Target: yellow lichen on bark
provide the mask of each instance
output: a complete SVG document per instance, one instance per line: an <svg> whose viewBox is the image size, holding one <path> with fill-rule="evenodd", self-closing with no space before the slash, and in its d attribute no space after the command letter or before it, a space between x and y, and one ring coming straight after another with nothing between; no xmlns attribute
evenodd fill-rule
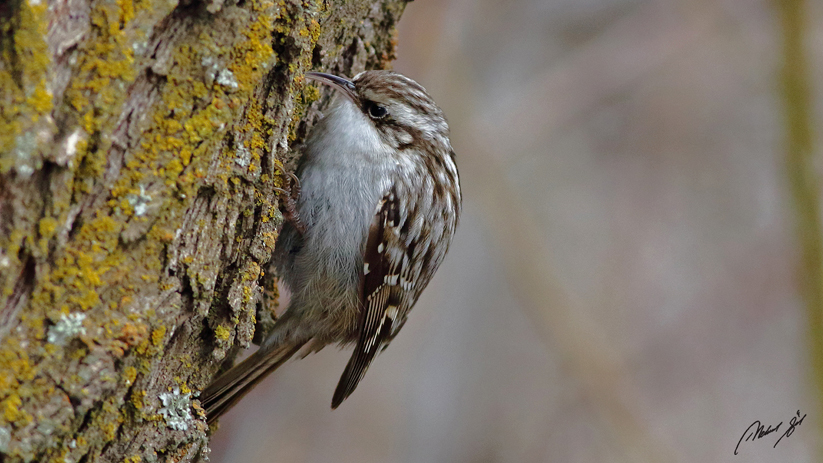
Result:
<svg viewBox="0 0 823 463"><path fill-rule="evenodd" d="M55 47L52 28L66 3L47 11L45 1L12 0L16 23L0 21L0 185L16 187L13 220L0 229L0 305L13 307L0 346L0 429L12 437L7 450L0 434L0 449L8 460L56 461L107 458L105 451L129 441L130 432L154 432L168 425L158 411L159 392L177 385L183 395L201 387L235 345L250 341L263 284L272 295L271 280L263 278L282 219L273 187L282 185L282 171L289 140L295 140L308 105L320 96L315 88L303 89L303 75L322 55L329 65L341 49L327 46L328 54L312 54L323 34L351 42L366 15L382 14L369 2L358 0L347 6L354 16L344 27L331 20L333 31L324 31L330 13L321 0L251 0L237 4L178 5L174 0L91 0L77 16L81 34L64 36ZM193 445L172 440L156 445L186 454ZM141 458L132 452L124 452L116 460ZM195 345L205 340L213 345L207 352ZM204 425L194 431L205 441Z"/></svg>
<svg viewBox="0 0 823 463"><path fill-rule="evenodd" d="M36 167L37 134L33 130L41 120L49 115L52 109L52 96L47 87L48 72L51 58L45 39L48 26L46 2L30 2L22 1L14 17L0 18L0 79L0 173L5 173L15 166L25 174L33 171Z"/></svg>

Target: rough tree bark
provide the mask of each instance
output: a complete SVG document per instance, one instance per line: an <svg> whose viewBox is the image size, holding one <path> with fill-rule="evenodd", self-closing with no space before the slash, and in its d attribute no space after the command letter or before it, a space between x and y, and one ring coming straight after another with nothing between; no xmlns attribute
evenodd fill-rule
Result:
<svg viewBox="0 0 823 463"><path fill-rule="evenodd" d="M304 72L312 67L349 76L366 68L382 68L393 58L395 25L405 5L394 0L4 0L0 1L0 391L0 450L3 461L109 462L197 461L207 454L207 428L194 395L212 379L223 364L271 322L277 291L268 265L281 220L276 190L294 161L289 147L300 140L319 113L317 88L304 87Z"/></svg>

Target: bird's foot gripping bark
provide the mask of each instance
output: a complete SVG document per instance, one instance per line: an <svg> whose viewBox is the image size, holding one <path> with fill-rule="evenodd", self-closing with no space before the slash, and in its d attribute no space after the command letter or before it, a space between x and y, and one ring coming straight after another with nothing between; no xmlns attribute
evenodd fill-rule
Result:
<svg viewBox="0 0 823 463"><path fill-rule="evenodd" d="M274 190L278 192L282 195L281 205L283 206L283 215L285 220L292 223L295 228L302 236L306 231L305 225L301 220L296 205L300 195L300 182L297 176L291 172L286 172L288 179L286 188L275 187Z"/></svg>

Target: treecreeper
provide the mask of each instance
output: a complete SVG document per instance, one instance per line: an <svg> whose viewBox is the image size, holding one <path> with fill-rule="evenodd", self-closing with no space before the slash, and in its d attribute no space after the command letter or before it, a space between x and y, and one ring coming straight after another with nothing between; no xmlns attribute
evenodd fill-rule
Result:
<svg viewBox="0 0 823 463"><path fill-rule="evenodd" d="M446 255L458 223L462 199L458 174L445 116L423 87L411 79L391 71L364 71L350 80L329 74L309 72L306 77L332 87L338 95L332 107L310 132L297 168L299 195L288 208L288 217L277 240L273 258L280 280L292 293L289 305L255 353L223 374L203 391L201 399L209 424L223 414L262 379L297 353L314 353L329 344L354 345L354 350L334 392L331 405L335 409L355 390L378 351L384 349L402 328L410 311Z"/></svg>

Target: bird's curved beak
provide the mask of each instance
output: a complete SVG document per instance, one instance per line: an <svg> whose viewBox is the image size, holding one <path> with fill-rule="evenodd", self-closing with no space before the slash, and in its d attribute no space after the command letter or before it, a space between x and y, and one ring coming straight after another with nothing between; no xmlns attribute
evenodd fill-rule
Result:
<svg viewBox="0 0 823 463"><path fill-rule="evenodd" d="M354 103L358 105L358 99L353 82L344 78L326 73L316 72L308 72L304 75L309 79L313 80L329 86L337 90Z"/></svg>

